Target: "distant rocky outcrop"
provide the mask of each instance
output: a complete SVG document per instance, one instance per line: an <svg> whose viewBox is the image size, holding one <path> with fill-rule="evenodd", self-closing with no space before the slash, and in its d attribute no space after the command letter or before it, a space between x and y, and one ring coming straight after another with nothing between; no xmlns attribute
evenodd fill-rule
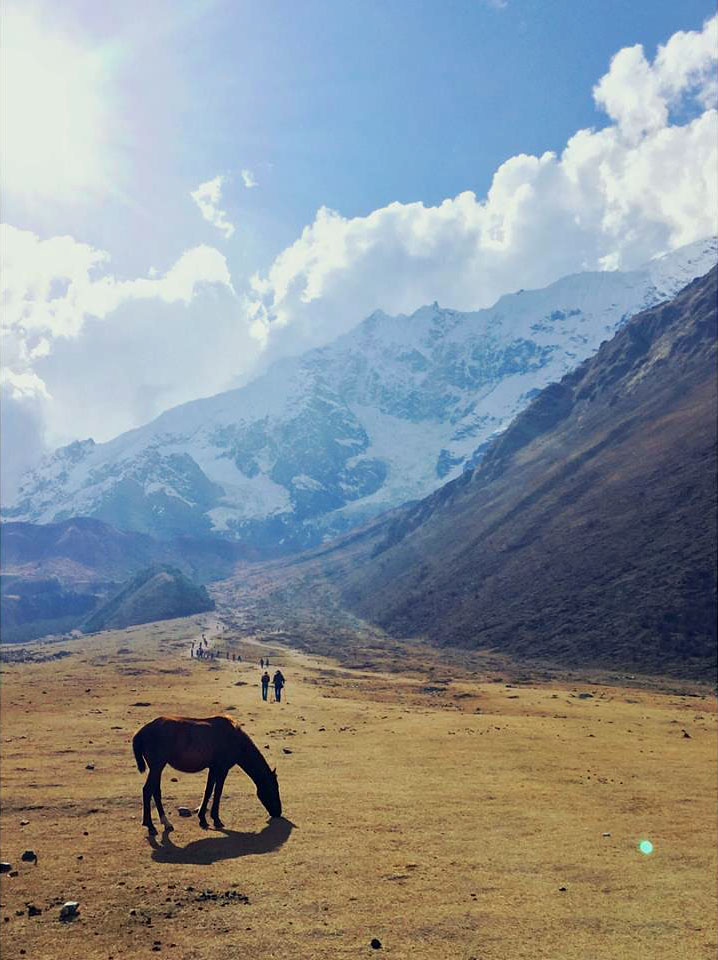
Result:
<svg viewBox="0 0 718 960"><path fill-rule="evenodd" d="M95 632L108 629L120 629L133 625L187 616L212 610L215 606L205 587L192 582L176 568L169 566L153 566L136 575L123 586L121 590L87 619L83 625L84 632Z"/></svg>
<svg viewBox="0 0 718 960"><path fill-rule="evenodd" d="M361 556L354 544L351 565L345 563L344 600L350 608L398 635L423 635L440 644L499 649L520 657L550 660L566 665L591 664L714 679L716 666L716 438L717 268L690 284L675 299L635 316L588 361L540 393L487 450L479 467L420 501L396 512L364 540L372 546ZM327 567L342 570L342 548L327 553Z"/></svg>

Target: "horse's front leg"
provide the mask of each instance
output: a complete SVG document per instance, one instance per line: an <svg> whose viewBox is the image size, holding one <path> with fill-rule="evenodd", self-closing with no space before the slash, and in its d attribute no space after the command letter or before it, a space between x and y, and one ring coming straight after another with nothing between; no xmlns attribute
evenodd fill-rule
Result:
<svg viewBox="0 0 718 960"><path fill-rule="evenodd" d="M215 828L222 829L224 826L219 816L219 807L223 788L226 777L228 773L228 769L221 769L217 774L214 789L214 795L211 810L211 815Z"/></svg>
<svg viewBox="0 0 718 960"><path fill-rule="evenodd" d="M206 787L202 803L198 811L199 825L205 829L209 827L206 819L206 811L210 796L215 783L215 778L216 776L214 768L210 767L208 774Z"/></svg>
<svg viewBox="0 0 718 960"><path fill-rule="evenodd" d="M153 795L160 819L167 832L173 831L174 827L166 816L163 806L161 794L161 777L164 765L156 771L156 779L154 784Z"/></svg>
<svg viewBox="0 0 718 960"><path fill-rule="evenodd" d="M143 789L143 816L142 825L147 827L149 835L153 836L158 833L151 819L151 801L153 794L153 778L154 772L150 767Z"/></svg>

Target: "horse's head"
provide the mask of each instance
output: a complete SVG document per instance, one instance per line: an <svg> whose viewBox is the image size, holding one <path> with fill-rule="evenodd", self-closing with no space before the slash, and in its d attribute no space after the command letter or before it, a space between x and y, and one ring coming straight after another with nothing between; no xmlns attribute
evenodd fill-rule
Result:
<svg viewBox="0 0 718 960"><path fill-rule="evenodd" d="M282 806L279 791L276 769L272 770L268 770L267 774L257 786L257 796L271 817L281 817L282 813Z"/></svg>

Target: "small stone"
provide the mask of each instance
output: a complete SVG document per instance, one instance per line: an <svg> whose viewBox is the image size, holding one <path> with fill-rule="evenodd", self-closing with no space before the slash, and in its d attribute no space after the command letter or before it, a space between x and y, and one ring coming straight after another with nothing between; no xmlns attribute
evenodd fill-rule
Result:
<svg viewBox="0 0 718 960"><path fill-rule="evenodd" d="M611 837L611 833L609 832L604 832L603 834L602 832L602 837L606 838Z"/></svg>
<svg viewBox="0 0 718 960"><path fill-rule="evenodd" d="M95 767L94 763L88 763L85 768L86 770L90 770L91 771L95 769Z"/></svg>
<svg viewBox="0 0 718 960"><path fill-rule="evenodd" d="M178 778L174 777L171 777L171 782L178 782Z"/></svg>
<svg viewBox="0 0 718 960"><path fill-rule="evenodd" d="M20 824L21 826L25 826L29 824L29 820L25 819L20 820Z"/></svg>
<svg viewBox="0 0 718 960"><path fill-rule="evenodd" d="M83 860L84 858L82 854L78 855L77 856L77 860Z"/></svg>
<svg viewBox="0 0 718 960"><path fill-rule="evenodd" d="M33 904L28 904L27 907L29 917L37 916L41 914L42 910Z"/></svg>
<svg viewBox="0 0 718 960"><path fill-rule="evenodd" d="M17 870L11 870L9 874L7 875L10 877L16 877L19 875L19 871Z"/></svg>
<svg viewBox="0 0 718 960"><path fill-rule="evenodd" d="M79 907L79 902L75 901L67 901L61 908L59 915L59 921L66 922L72 920L78 915Z"/></svg>
<svg viewBox="0 0 718 960"><path fill-rule="evenodd" d="M684 729L682 730L683 736L683 738L686 738L691 739L691 737L689 733Z"/></svg>
<svg viewBox="0 0 718 960"><path fill-rule="evenodd" d="M568 889L566 888L568 887L562 886L558 888L560 892L564 892Z"/></svg>
<svg viewBox="0 0 718 960"><path fill-rule="evenodd" d="M20 859L24 862L33 862L37 865L37 855L33 850L29 849L23 852Z"/></svg>
<svg viewBox="0 0 718 960"><path fill-rule="evenodd" d="M283 753L287 754L291 754L294 752L290 749L285 747L283 749Z"/></svg>
<svg viewBox="0 0 718 960"><path fill-rule="evenodd" d="M180 817L192 817L192 810L185 806L179 806L178 809L178 813Z"/></svg>
<svg viewBox="0 0 718 960"><path fill-rule="evenodd" d="M373 938L370 942L370 944L371 948L377 950L382 948L382 946L381 941L377 938Z"/></svg>
<svg viewBox="0 0 718 960"><path fill-rule="evenodd" d="M5 873L9 873L12 869L12 865L8 862L0 862L0 874Z"/></svg>

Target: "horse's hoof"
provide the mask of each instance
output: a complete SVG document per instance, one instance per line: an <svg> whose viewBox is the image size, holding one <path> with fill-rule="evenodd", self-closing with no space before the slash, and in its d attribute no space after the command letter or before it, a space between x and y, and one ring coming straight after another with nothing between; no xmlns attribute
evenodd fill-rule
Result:
<svg viewBox="0 0 718 960"><path fill-rule="evenodd" d="M163 820L163 827L165 831L166 832L170 832L174 831L174 828L171 822L167 820Z"/></svg>
<svg viewBox="0 0 718 960"><path fill-rule="evenodd" d="M209 825L206 819L200 819L199 822L199 826L203 829L208 829Z"/></svg>
<svg viewBox="0 0 718 960"><path fill-rule="evenodd" d="M154 825L153 825L149 824L151 825L146 825L148 834L150 836L156 836L158 832Z"/></svg>
<svg viewBox="0 0 718 960"><path fill-rule="evenodd" d="M217 829L223 829L224 827L224 823L218 818L213 819L214 827Z"/></svg>

